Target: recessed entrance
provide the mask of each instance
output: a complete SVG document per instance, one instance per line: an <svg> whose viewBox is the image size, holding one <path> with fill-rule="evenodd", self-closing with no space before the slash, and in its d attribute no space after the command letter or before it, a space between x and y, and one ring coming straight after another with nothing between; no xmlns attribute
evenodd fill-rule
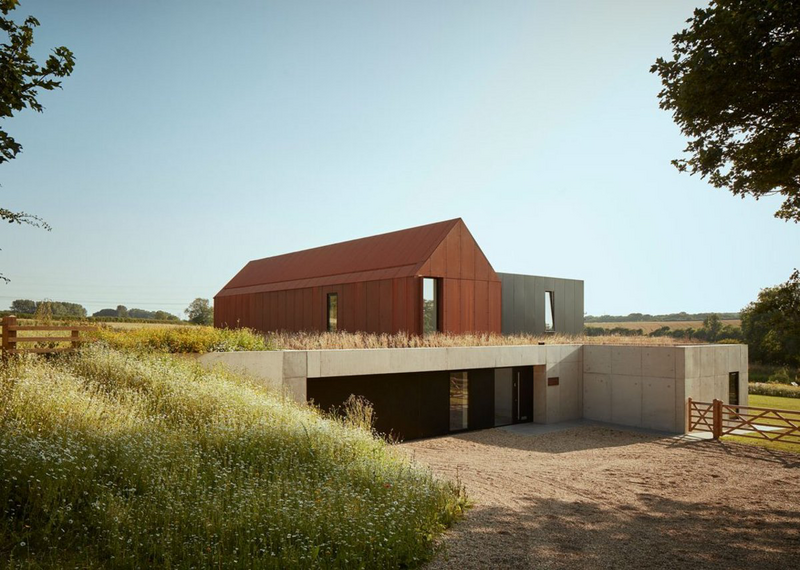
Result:
<svg viewBox="0 0 800 570"><path fill-rule="evenodd" d="M376 422L375 427L378 432L402 439L412 439L533 421L534 401L534 366L516 367L351 376L339 377L307 378L307 397L324 410L339 409L351 394L364 397L373 405Z"/></svg>
<svg viewBox="0 0 800 570"><path fill-rule="evenodd" d="M533 421L533 367L515 367L495 369L494 374L494 427Z"/></svg>

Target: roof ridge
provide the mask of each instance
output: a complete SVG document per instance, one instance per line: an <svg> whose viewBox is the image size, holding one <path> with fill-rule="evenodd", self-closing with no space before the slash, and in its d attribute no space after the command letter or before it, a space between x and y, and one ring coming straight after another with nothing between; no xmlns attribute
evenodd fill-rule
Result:
<svg viewBox="0 0 800 570"><path fill-rule="evenodd" d="M433 254L446 239L453 230L458 224L460 221L463 225L463 221L460 217L452 220L448 220L448 222L453 222L431 248L427 251L425 256L414 268L414 274L418 273L423 266L426 264Z"/></svg>
<svg viewBox="0 0 800 570"><path fill-rule="evenodd" d="M384 271L388 272L399 271L408 276L415 275L421 265L425 263L457 225L464 222L459 218L451 219L315 247L249 261L219 292L234 290L263 284L295 281L314 278L356 275L365 272Z"/></svg>
<svg viewBox="0 0 800 570"><path fill-rule="evenodd" d="M427 227L450 223L454 224L459 221L463 221L459 218L430 223L381 233L332 243L294 251L287 252L271 256L250 260L248 264L268 259L272 259L290 255L293 255L346 244L353 242L386 236L391 234L421 229ZM436 250L434 248L430 253Z"/></svg>

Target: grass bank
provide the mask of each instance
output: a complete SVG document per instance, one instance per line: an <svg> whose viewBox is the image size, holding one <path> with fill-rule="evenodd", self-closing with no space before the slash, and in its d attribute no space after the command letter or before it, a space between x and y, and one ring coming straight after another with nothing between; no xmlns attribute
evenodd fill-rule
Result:
<svg viewBox="0 0 800 570"><path fill-rule="evenodd" d="M268 338L249 329L221 329L208 326L170 326L158 327L154 326L131 329L121 329L109 327L101 327L91 335L118 350L142 352L195 353L242 351L260 351L274 349Z"/></svg>
<svg viewBox="0 0 800 570"><path fill-rule="evenodd" d="M31 357L15 359L0 367L0 498L4 514L0 529L0 557L11 567L144 568L148 567L243 568L364 568L417 566L432 554L434 537L457 517L464 504L460 490L416 466L371 433L345 421L326 419L308 407L293 404L256 388L241 378L220 370L209 372L166 355L124 353L98 344L74 355L50 359Z"/></svg>

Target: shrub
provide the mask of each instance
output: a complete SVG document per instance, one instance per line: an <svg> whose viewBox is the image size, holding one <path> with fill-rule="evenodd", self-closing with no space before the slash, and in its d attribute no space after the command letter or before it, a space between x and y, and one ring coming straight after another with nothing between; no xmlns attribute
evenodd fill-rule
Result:
<svg viewBox="0 0 800 570"><path fill-rule="evenodd" d="M773 287L769 287L760 291L757 299L742 310L742 327L744 338L749 346L751 358L756 361L773 364L783 364L800 367L800 273L796 270L787 282Z"/></svg>
<svg viewBox="0 0 800 570"><path fill-rule="evenodd" d="M205 371L193 364L165 355L122 353L99 345L68 357L15 359L0 369L0 499L5 513L0 524L0 549L8 566L30 567L197 568L381 568L418 566L431 555L434 537L460 513L465 503L459 487L439 481L368 431L324 417L309 407L290 403L222 370Z"/></svg>
<svg viewBox="0 0 800 570"><path fill-rule="evenodd" d="M771 396L795 398L800 398L800 386L795 386L782 384L768 383L749 383L749 394Z"/></svg>
<svg viewBox="0 0 800 570"><path fill-rule="evenodd" d="M791 374L787 367L781 367L770 375L767 381L768 383L781 384L790 384L798 379L795 374Z"/></svg>

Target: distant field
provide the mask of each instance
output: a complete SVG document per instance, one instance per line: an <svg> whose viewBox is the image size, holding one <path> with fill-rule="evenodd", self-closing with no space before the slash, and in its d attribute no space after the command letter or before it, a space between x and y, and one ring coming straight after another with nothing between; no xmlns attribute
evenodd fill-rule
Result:
<svg viewBox="0 0 800 570"><path fill-rule="evenodd" d="M647 322L587 322L584 326L591 327L600 327L609 329L617 327L632 329L641 329L647 334L664 326L669 326L671 330L693 328L697 329L702 327L703 321L649 321ZM742 324L740 319L720 321L724 324L738 327Z"/></svg>

